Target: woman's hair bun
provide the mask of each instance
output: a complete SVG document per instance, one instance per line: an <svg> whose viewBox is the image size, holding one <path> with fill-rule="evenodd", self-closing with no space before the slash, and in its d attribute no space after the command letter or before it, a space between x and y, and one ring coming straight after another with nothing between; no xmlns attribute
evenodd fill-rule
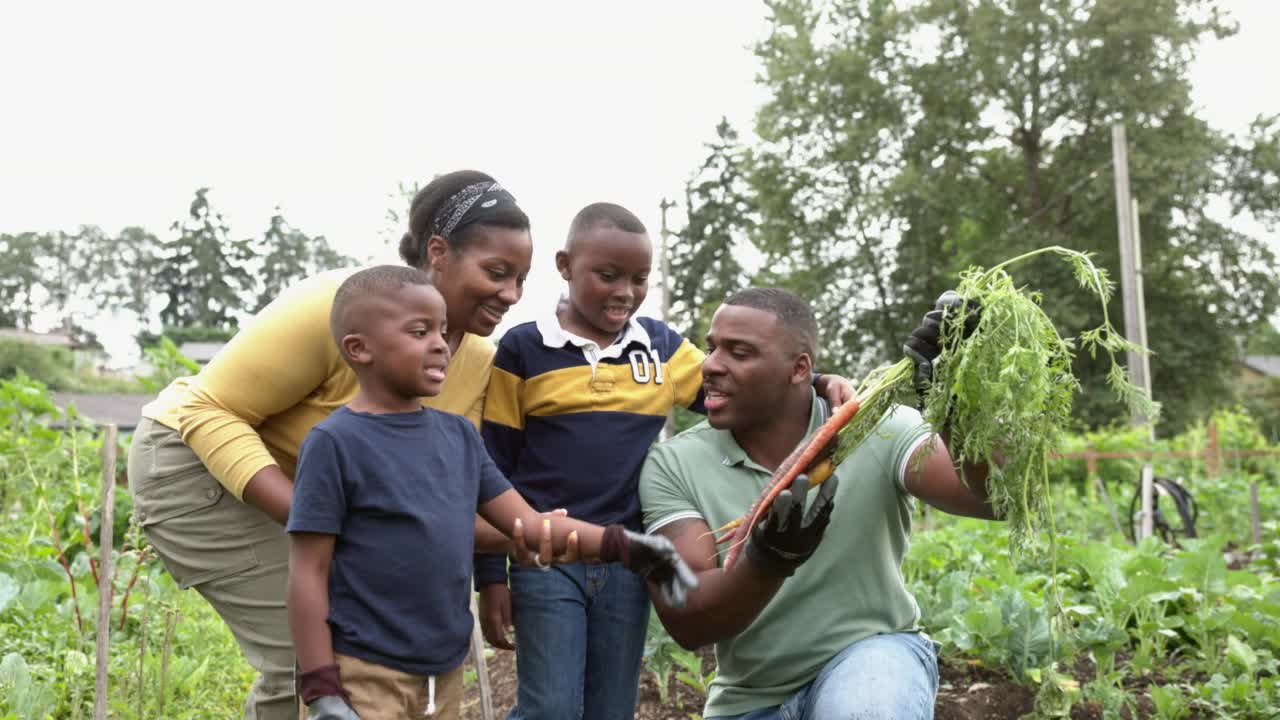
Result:
<svg viewBox="0 0 1280 720"><path fill-rule="evenodd" d="M406 264L415 268L421 268L424 260L424 252L423 243L415 237L412 232L406 232L401 239L399 247L399 254Z"/></svg>

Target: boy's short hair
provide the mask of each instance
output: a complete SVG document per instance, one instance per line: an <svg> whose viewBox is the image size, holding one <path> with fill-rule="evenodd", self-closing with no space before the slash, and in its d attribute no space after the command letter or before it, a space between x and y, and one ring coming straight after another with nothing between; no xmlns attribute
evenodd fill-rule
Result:
<svg viewBox="0 0 1280 720"><path fill-rule="evenodd" d="M335 341L340 344L345 335L362 332L364 328L360 327L364 315L355 311L363 300L385 297L407 285L434 286L430 276L420 269L401 265L380 265L361 270L348 277L337 289L330 314L330 329Z"/></svg>
<svg viewBox="0 0 1280 720"><path fill-rule="evenodd" d="M577 238L589 231L599 227L611 227L628 233L647 234L646 227L635 214L618 204L605 202L591 203L580 210L572 220L566 242L566 248L571 248Z"/></svg>
<svg viewBox="0 0 1280 720"><path fill-rule="evenodd" d="M751 287L739 291L729 296L723 304L728 305L748 307L772 313L793 338L796 352L809 354L812 361L816 363L818 350L818 330L816 320L808 303L797 295L781 288L765 288Z"/></svg>

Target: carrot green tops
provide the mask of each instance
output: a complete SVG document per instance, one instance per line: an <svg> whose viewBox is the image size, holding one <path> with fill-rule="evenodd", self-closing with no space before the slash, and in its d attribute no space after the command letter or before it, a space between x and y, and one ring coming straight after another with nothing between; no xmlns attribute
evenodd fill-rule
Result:
<svg viewBox="0 0 1280 720"><path fill-rule="evenodd" d="M292 478L302 440L311 428L354 397L358 386L354 372L343 362L329 328L330 311L338 285L360 268L349 268L316 275L289 289L242 327L235 337L195 377L179 378L143 409L143 416L178 431L212 474L239 499L250 478L266 466L277 465ZM495 348L483 338L467 334L452 358L441 394L423 400L424 406L465 416L478 428Z"/></svg>

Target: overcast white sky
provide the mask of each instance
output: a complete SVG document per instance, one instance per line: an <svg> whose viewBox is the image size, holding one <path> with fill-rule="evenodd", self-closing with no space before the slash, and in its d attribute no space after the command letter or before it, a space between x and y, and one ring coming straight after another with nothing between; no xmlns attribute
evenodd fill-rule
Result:
<svg viewBox="0 0 1280 720"><path fill-rule="evenodd" d="M705 144L722 114L744 130L765 95L753 82L757 64L748 47L767 30L764 6L747 0L656 1L640 2L342 4L265 2L88 4L6 3L0 12L0 231L68 229L90 222L112 232L133 223L161 233L185 211L195 188L205 185L238 236L260 235L277 203L290 223L311 234L325 234L348 254L396 260L381 238L397 186L461 167L487 170L512 190L533 220L536 252L525 300L510 312L507 324L528 319L561 290L551 259L575 210L589 202L608 199L634 209L656 234L662 197L682 200L682 185L705 155ZM1194 74L1198 102L1218 127L1239 132L1258 112L1280 113L1280 84L1255 82L1280 69L1280 1L1224 0L1242 30L1235 38L1203 46Z"/></svg>

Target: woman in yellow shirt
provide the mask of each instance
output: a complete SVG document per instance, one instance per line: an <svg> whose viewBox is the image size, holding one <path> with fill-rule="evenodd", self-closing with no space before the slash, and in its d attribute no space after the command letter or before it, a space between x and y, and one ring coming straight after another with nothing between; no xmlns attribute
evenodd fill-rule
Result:
<svg viewBox="0 0 1280 720"><path fill-rule="evenodd" d="M296 720L293 683L294 657L285 610L288 543L283 527L289 513L293 475L301 442L314 425L351 399L357 390L356 377L339 355L328 321L336 289L355 268L313 276L288 290L260 312L194 377L178 379L144 408L129 455L128 474L137 519L162 561L181 587L194 587L214 607L234 634L250 664L260 672L245 703L244 718ZM453 355L442 393L422 402L429 407L464 415L478 426L495 348L487 341L507 310L520 299L533 254L528 219L510 194L484 172L460 171L437 177L414 197L400 253L407 264L428 271L447 303L448 342ZM502 536L477 538L480 545Z"/></svg>

